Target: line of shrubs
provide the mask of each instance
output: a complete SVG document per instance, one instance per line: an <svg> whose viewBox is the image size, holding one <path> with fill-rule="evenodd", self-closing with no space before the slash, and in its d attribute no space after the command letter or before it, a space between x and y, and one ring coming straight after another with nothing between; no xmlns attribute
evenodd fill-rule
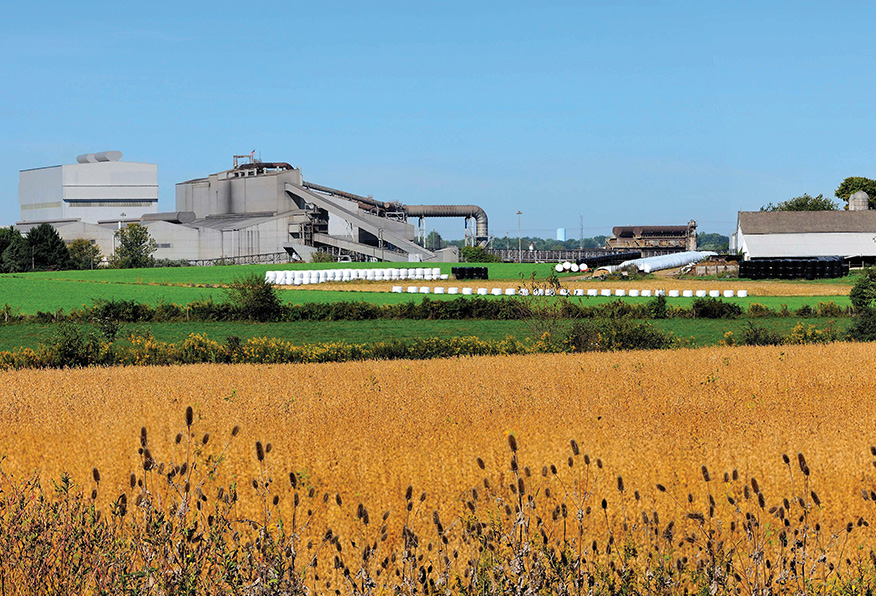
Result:
<svg viewBox="0 0 876 596"><path fill-rule="evenodd" d="M60 321L90 322L95 321L114 321L126 323L200 321L232 321L251 320L269 322L323 321L395 319L430 320L522 320L545 315L540 304L515 298L495 299L464 297L443 301L425 298L420 302L404 302L396 304L375 304L357 301L326 303L282 304L267 313L232 301L201 300L184 305L162 302L154 306L132 300L95 300L93 305L70 311L40 312L33 315L7 315L1 320L10 323L24 322L49 323ZM597 305L588 305L573 301L562 301L552 312L554 316L570 319L597 318L665 319L669 318L724 319L746 316L753 318L790 316L839 318L852 315L852 309L832 302L819 302L815 307L805 305L793 311L784 306L774 310L755 301L745 310L737 304L713 298L696 298L687 306L669 305L663 296L644 303L633 303L619 300Z"/></svg>
<svg viewBox="0 0 876 596"><path fill-rule="evenodd" d="M108 337L105 330L97 331L66 321L59 324L49 341L34 349L26 348L0 352L0 370L31 368L57 368L93 366L162 365L205 363L316 363L367 360L426 359L468 356L664 349L690 347L690 342L645 322L624 318L618 319L601 318L597 319L579 319L552 333L545 333L536 340L521 341L512 337L501 340L485 340L475 337L435 337L356 344L337 342L297 345L283 339L262 337L245 340L230 335L221 343L196 332L178 343L158 342L148 331L131 333L124 337ZM829 324L823 329L799 323L787 337L750 322L739 338L729 331L721 342L725 345L767 345L821 343L854 339L852 335L844 336Z"/></svg>

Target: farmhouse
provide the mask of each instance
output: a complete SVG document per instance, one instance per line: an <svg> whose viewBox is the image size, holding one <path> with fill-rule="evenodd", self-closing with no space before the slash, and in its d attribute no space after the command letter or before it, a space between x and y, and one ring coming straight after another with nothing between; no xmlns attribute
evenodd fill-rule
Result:
<svg viewBox="0 0 876 596"><path fill-rule="evenodd" d="M853 261L869 263L876 261L876 210L867 210L866 193L859 193L864 195L863 201L850 201L850 210L824 211L793 211L739 212L736 231L731 238L731 250L742 254L746 260L762 258L797 258L827 256L841 256Z"/></svg>

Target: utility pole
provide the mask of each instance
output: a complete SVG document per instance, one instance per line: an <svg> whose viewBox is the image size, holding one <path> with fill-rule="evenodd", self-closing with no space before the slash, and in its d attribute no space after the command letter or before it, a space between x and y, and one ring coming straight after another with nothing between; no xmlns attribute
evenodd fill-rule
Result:
<svg viewBox="0 0 876 596"><path fill-rule="evenodd" d="M522 254L521 231L521 218L522 212L518 210L516 214L518 217L518 263L522 263Z"/></svg>
<svg viewBox="0 0 876 596"><path fill-rule="evenodd" d="M579 249L583 249L583 215L581 215L583 214L579 215L580 232L579 239Z"/></svg>

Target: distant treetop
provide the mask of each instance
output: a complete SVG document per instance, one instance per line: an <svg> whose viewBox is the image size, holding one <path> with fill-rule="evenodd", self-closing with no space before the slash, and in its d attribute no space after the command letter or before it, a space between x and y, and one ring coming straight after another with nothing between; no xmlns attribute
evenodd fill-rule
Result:
<svg viewBox="0 0 876 596"><path fill-rule="evenodd" d="M830 211L838 209L838 204L820 194L815 197L805 194L776 204L770 203L762 207L759 211Z"/></svg>

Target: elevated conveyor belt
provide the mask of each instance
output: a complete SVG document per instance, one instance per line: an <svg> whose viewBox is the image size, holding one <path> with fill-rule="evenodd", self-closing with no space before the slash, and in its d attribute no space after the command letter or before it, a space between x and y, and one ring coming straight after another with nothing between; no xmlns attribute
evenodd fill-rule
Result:
<svg viewBox="0 0 876 596"><path fill-rule="evenodd" d="M428 260L436 257L434 253L411 241L391 230L377 226L370 220L362 217L352 210L344 208L326 197L291 182L286 182L285 187L286 193L307 203L311 203L322 209L338 216L345 220L402 250L409 254L420 255L423 260ZM362 244L354 243L358 246Z"/></svg>

